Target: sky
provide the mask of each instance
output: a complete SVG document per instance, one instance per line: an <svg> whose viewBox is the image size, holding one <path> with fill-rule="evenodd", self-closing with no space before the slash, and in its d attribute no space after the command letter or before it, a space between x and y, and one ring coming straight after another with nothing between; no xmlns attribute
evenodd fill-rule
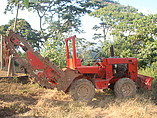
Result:
<svg viewBox="0 0 157 118"><path fill-rule="evenodd" d="M133 6L134 7L138 9L139 9L139 11L148 14L146 13L153 14L157 14L157 5L156 7L157 3L157 0L115 0L124 5L126 5Z"/></svg>
<svg viewBox="0 0 157 118"><path fill-rule="evenodd" d="M127 5L132 6L138 9L139 9L139 11L144 13L147 14L157 14L157 0L114 0L122 4L123 5ZM86 15L83 17L82 18L82 22L83 30L87 33L83 34L75 34L78 36L82 38L92 38L92 37L95 32L95 31L92 30L92 28L94 25L98 25L99 24L99 20L96 18L92 18ZM39 30L39 19L36 13L29 12L25 11L19 11L19 15L18 18L22 18L29 22L33 29L35 29ZM2 25L7 24L9 20L15 18L15 11L14 14L12 14L9 12L6 14L3 13L5 8L7 4L7 0L0 0L0 25Z"/></svg>
<svg viewBox="0 0 157 118"><path fill-rule="evenodd" d="M31 13L27 11L19 11L19 15L18 18L22 18L27 20L27 22L29 22L31 24L32 28L37 29L39 29L39 19L36 13L32 13L31 11ZM15 13L14 11L14 14L12 14L9 12L6 14L4 14L4 11L7 4L7 0L0 0L0 25L3 25L8 23L9 21L10 20L16 17L15 16L16 11Z"/></svg>

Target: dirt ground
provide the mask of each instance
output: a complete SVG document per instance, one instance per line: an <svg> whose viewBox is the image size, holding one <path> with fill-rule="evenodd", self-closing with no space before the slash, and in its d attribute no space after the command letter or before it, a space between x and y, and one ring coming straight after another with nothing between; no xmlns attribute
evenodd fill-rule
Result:
<svg viewBox="0 0 157 118"><path fill-rule="evenodd" d="M72 100L70 95L63 92L60 92L55 89L54 90L42 88L37 84L33 84L28 81L22 82L25 80L27 80L27 78L21 80L15 77L13 78L0 78L0 118L157 118L157 94L157 90L149 91L139 90L135 98L127 99L116 99L114 95L113 91L109 90L104 91L97 91L95 96L92 101L88 103L78 102Z"/></svg>
<svg viewBox="0 0 157 118"><path fill-rule="evenodd" d="M10 77L12 76L7 76L7 71L4 71L0 70L0 75L1 79L3 77ZM16 72L14 76L14 77L25 76L27 75L21 72Z"/></svg>

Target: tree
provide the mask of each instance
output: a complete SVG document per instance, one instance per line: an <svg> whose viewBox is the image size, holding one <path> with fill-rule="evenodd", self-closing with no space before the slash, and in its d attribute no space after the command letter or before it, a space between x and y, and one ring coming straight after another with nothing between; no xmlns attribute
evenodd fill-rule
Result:
<svg viewBox="0 0 157 118"><path fill-rule="evenodd" d="M100 25L97 25L93 28L97 30L101 28L102 27L103 27L103 30L107 31L104 33L108 33L110 29L110 34L111 32L112 30L112 35L118 35L119 35L119 31L118 34L116 34L118 28L120 28L122 32L128 32L127 30L127 26L132 24L132 19L133 19L137 18L141 16L142 15L137 13L137 9L134 8L130 6L126 6L118 4L109 4L109 3L103 8L101 8L92 12L91 14L90 12L90 16L94 16L95 17L100 18L101 22ZM130 32L130 27L129 30ZM106 35L108 34L103 34Z"/></svg>
<svg viewBox="0 0 157 118"><path fill-rule="evenodd" d="M27 41L32 45L30 46L37 48L35 49L40 50L40 46L43 42L42 40L41 33L36 30L31 28L31 26L26 20L22 19L17 19L16 30L17 28L16 32L19 33L20 33L21 36L27 39ZM9 30L13 30L14 26L14 23L15 19L11 20L10 20L8 24L0 26L0 34L6 35L6 32Z"/></svg>
<svg viewBox="0 0 157 118"><path fill-rule="evenodd" d="M52 61L60 67L63 67L61 68L65 67L66 63L65 49L65 45L64 40L63 38L57 39L56 40L53 36L52 38L50 38L44 43L44 47L42 48L41 53L43 57L46 57L50 59L50 61Z"/></svg>
<svg viewBox="0 0 157 118"><path fill-rule="evenodd" d="M42 25L42 23L49 23L51 21L63 21L59 23L63 24L61 25L69 29L71 29L73 28L78 31L78 27L80 26L80 17L85 14L88 13L90 13L92 9L96 9L104 6L104 1L114 3L112 0L79 0L81 1L75 0L40 0L42 1L34 0L30 0L32 1L26 0L8 0L8 4L6 8L5 13L8 11L13 11L14 7L15 8L18 4L21 10L27 9L26 8L35 12L38 14L40 21L40 26L41 30L43 30ZM44 22L43 21L44 18Z"/></svg>
<svg viewBox="0 0 157 118"><path fill-rule="evenodd" d="M40 21L40 29L42 30L43 36L46 42L45 43L45 47L42 51L43 56L47 56L51 58L54 62L59 64L60 66L64 66L65 60L63 63L64 58L63 56L64 51L60 51L64 49L64 38L69 36L70 32L76 31L77 32L82 32L81 26L81 22L80 17L91 12L93 9L97 9L104 6L104 3L108 2L115 3L111 0L97 0L99 1L93 0L49 0L37 1L33 0L33 2L29 2L28 0L23 1L23 0L16 1L8 0L8 4L6 8L6 11L10 11L14 9L13 8L19 4L21 10L27 9L29 10L37 13L39 17ZM50 25L46 28L46 32L44 32L45 30L42 26L43 23L48 24Z"/></svg>
<svg viewBox="0 0 157 118"><path fill-rule="evenodd" d="M105 24L110 24L110 35L113 35L114 39L114 42L112 43L116 49L115 48L115 53L121 57L127 57L132 56L141 59L141 65L145 66L145 65L149 63L150 64L157 60L155 58L157 54L155 50L157 46L154 44L156 44L157 32L157 18L156 20L157 15L156 14L152 15L145 15L141 13L138 12L138 10L130 6L125 6L118 4L108 4L108 6L99 9L91 13L90 15L100 18L102 22L107 23Z"/></svg>
<svg viewBox="0 0 157 118"><path fill-rule="evenodd" d="M64 39L70 36L64 36L63 40L62 38L58 39L50 38L45 42L44 47L41 52L42 56L47 57L52 61L58 65L58 66L63 68L64 67L66 66L66 57L65 44ZM85 39L77 39L79 38L76 39L77 57L82 59L83 60L82 64L85 65L89 65L94 64L91 62L95 59L92 58L96 55L94 51L96 50L94 49L96 49L94 45L96 44L91 42L90 42ZM71 48L71 42L69 42L69 48ZM71 52L71 49L70 50Z"/></svg>

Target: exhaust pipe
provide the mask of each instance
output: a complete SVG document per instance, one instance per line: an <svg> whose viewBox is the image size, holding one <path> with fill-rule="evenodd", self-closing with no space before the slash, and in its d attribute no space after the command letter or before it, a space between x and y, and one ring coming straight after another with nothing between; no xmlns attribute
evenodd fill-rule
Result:
<svg viewBox="0 0 157 118"><path fill-rule="evenodd" d="M110 56L113 57L114 57L114 49L113 45L111 45L110 50Z"/></svg>

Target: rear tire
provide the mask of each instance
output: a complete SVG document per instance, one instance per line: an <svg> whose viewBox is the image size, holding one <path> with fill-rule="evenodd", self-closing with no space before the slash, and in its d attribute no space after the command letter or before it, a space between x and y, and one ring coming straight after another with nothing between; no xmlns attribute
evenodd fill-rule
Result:
<svg viewBox="0 0 157 118"><path fill-rule="evenodd" d="M70 93L73 99L75 100L89 102L87 101L91 101L95 94L95 88L92 82L86 79L80 79L78 80L77 80L73 83L72 84L70 88Z"/></svg>
<svg viewBox="0 0 157 118"><path fill-rule="evenodd" d="M127 98L134 97L136 93L136 86L134 81L128 78L121 78L123 79L119 79L115 84L114 89L115 96L118 98Z"/></svg>

